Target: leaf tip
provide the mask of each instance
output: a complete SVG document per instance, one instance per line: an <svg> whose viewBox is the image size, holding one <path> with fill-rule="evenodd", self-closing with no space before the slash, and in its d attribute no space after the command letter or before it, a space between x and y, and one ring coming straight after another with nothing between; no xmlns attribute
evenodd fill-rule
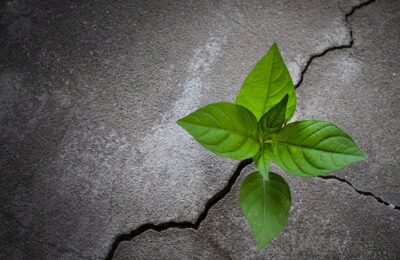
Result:
<svg viewBox="0 0 400 260"><path fill-rule="evenodd" d="M278 53L280 56L280 50L277 43L275 41L270 48L270 50L276 52L274 53Z"/></svg>
<svg viewBox="0 0 400 260"><path fill-rule="evenodd" d="M265 243L257 243L257 247L256 245L257 251L261 252L260 251L264 250L267 245L267 243L263 244Z"/></svg>
<svg viewBox="0 0 400 260"><path fill-rule="evenodd" d="M362 155L361 154L362 159L360 160L364 161L368 160L368 155L362 150L361 149Z"/></svg>
<svg viewBox="0 0 400 260"><path fill-rule="evenodd" d="M289 94L287 94L289 93L285 94L284 98L281 100L284 100L284 102L288 102L287 101L289 97Z"/></svg>
<svg viewBox="0 0 400 260"><path fill-rule="evenodd" d="M369 159L368 156L363 149L362 149L358 146L357 145L359 156L359 160L357 161L365 161Z"/></svg>
<svg viewBox="0 0 400 260"><path fill-rule="evenodd" d="M177 124L182 127L183 127L183 121L184 117L179 119L176 121L176 125Z"/></svg>

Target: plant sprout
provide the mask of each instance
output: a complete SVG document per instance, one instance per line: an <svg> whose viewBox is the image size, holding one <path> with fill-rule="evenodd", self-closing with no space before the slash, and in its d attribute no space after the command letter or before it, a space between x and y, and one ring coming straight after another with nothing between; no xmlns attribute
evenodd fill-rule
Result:
<svg viewBox="0 0 400 260"><path fill-rule="evenodd" d="M257 249L261 250L282 231L287 222L291 203L291 195L289 186L283 178L277 174L269 171L270 165L274 162L287 173L297 176L315 176L322 175L339 170L350 164L367 159L366 155L357 145L350 136L333 123L319 120L305 120L289 123L296 107L296 99L294 85L276 44L273 44L269 51L255 66L246 78L240 90L237 95L235 103L223 102L209 104L178 120L177 123L192 135L194 139L211 152L221 156L237 160L252 159L258 171L247 176L242 183L240 189L240 205L245 217L249 223L257 244Z"/></svg>

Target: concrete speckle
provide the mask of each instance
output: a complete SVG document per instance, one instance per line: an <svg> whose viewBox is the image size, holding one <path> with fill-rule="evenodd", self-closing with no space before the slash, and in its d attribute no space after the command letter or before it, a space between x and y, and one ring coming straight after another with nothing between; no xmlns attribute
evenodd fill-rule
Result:
<svg viewBox="0 0 400 260"><path fill-rule="evenodd" d="M13 0L0 2L0 202L0 258L19 259L98 259L106 256L115 238L145 223L162 223L168 221L194 221L203 210L206 201L223 187L231 175L237 162L212 155L195 142L174 123L180 117L205 104L222 100L232 101L246 74L274 41L279 44L295 83L299 83L301 74L311 56L333 47L348 44L352 38L344 15L365 1L317 1L154 1L132 2L122 1L62 2ZM330 56L337 64L329 70L346 69L339 77L348 84L355 84L365 77L365 63L382 72L390 63L396 65L397 51L392 49L395 39L382 44L393 59L378 58L359 61L357 53L342 57ZM215 232L222 239L196 240L189 246L181 247L181 258L200 248L198 258L233 257L231 249L222 243L230 236ZM370 21L365 19L356 26L369 30L381 22L390 29L398 17L394 7L390 15L379 13ZM348 106L359 95L362 100L373 101L375 91L384 96L372 78L365 87L371 92L349 89L354 92L341 106ZM145 251L151 246L141 247L140 254L170 254L169 233L157 234L166 244L153 252ZM209 218L234 219L235 225L246 225L238 211L228 209L223 218L217 211ZM332 112L338 108L301 92L299 104L323 104ZM390 185L385 198L399 197L389 176L376 191ZM306 78L300 89L322 97L331 90L313 91ZM309 243L302 252L285 248L286 255L304 255L315 250ZM335 225L331 229L334 245L342 245L337 232L347 232ZM365 115L365 120L374 120L381 114L396 115L384 106L375 116ZM370 145L383 156L387 153L388 141L381 146L376 143ZM383 169L392 172L399 168L393 156ZM398 78L394 68L385 80L390 87ZM324 233L310 226L310 239L324 237ZM349 202L352 206L366 201L351 193ZM175 246L182 245L191 231L179 230L182 234ZM391 136L396 133L396 129L384 127L380 130L379 137L387 133ZM129 242L124 243L118 257L131 258L130 251L124 251ZM371 253L364 256L376 256L381 247L380 243L371 245ZM378 218L380 206L372 205L367 213ZM316 205L307 201L312 191L303 194L305 209ZM356 234L349 226L346 240L349 245ZM254 245L243 240L252 237L242 232L242 246ZM346 128L362 126L362 121L353 120ZM339 205L330 203L330 209L322 208L326 215ZM339 193L348 188L332 183ZM384 229L380 234L385 242L389 233ZM320 180L315 182L317 190L326 184ZM377 176L366 175L364 182L369 182ZM370 52L367 40L361 52ZM372 168L376 170L383 165L374 161ZM322 117L324 112L313 111L315 116ZM304 218L315 216L304 210ZM365 250L355 242L355 250ZM301 116L309 110L300 107ZM358 136L363 147L367 142ZM392 96L392 107L397 107ZM360 36L355 29L355 39ZM315 247L322 248L323 241ZM214 234L210 228L208 236Z"/></svg>
<svg viewBox="0 0 400 260"><path fill-rule="evenodd" d="M188 229L169 229L162 232L148 231L130 241L123 241L115 252L114 259L158 259L161 255L165 259L185 259L189 258L212 259L291 259L295 257L299 259L396 259L400 252L398 246L400 226L400 212L378 203L372 198L360 196L349 187L335 180L309 179L300 178L284 175L292 190L292 207L288 223L283 232L262 251L257 251L250 229L239 207L239 186L245 175L255 170L250 167L243 172L242 177L235 185L232 191L221 201L211 209L207 217L198 230Z"/></svg>
<svg viewBox="0 0 400 260"><path fill-rule="evenodd" d="M297 93L299 99L298 113L300 118L320 118L334 121L352 135L369 157L368 161L354 165L343 170L337 175L350 181L357 189L371 192L389 203L396 205L400 204L399 188L400 178L398 171L400 164L399 150L400 122L397 116L400 112L398 102L400 95L399 80L392 76L400 70L397 60L400 54L398 47L400 36L398 28L400 24L400 7L399 2L384 1L377 1L372 8L361 9L351 17L350 22L353 29L354 43L353 48L334 51L317 60L310 66L309 71L305 76L303 84L304 87L300 87Z"/></svg>

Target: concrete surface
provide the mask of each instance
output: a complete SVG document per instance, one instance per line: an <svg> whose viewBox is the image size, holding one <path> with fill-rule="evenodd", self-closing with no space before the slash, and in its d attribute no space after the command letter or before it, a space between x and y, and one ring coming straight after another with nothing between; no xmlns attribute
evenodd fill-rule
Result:
<svg viewBox="0 0 400 260"><path fill-rule="evenodd" d="M349 132L369 156L369 160L347 168L336 175L350 181L357 189L369 191L389 202L396 205L400 205L400 118L400 65L399 61L400 53L400 1L378 1L369 7L363 8L348 19L353 30L354 43L353 48L333 51L313 63L306 74L302 85L297 92L299 99L298 118L322 118L334 121Z"/></svg>
<svg viewBox="0 0 400 260"><path fill-rule="evenodd" d="M371 197L359 195L349 186L333 180L325 180L318 178L292 178L285 176L292 190L292 197L293 201L288 223L282 234L270 243L266 249L260 252L257 251L255 242L252 237L250 228L242 214L238 198L241 179L237 182L232 191L214 207L210 211L206 219L197 231L190 229L169 229L160 233L152 230L146 232L131 241L121 242L115 254L115 259L158 259L162 255L162 259L397 259L400 254L400 212L377 202ZM252 171L250 167L243 172L242 177Z"/></svg>
<svg viewBox="0 0 400 260"><path fill-rule="evenodd" d="M334 119L352 134L369 155L371 160L340 173L361 189L375 193L391 203L398 203L399 165L396 140L399 124L396 114L398 110L398 51L395 47L399 37L399 2L379 1L367 5L348 17L354 32L354 48L332 51L320 58L311 59L328 50L351 44L350 28L344 16L366 1L155 1L92 1L83 3L76 1L39 1L7 0L0 3L0 259L103 259L108 255L116 238L146 223L163 223L169 221L195 221L204 209L206 202L223 188L236 168L237 162L217 157L204 150L175 124L176 119L205 104L221 100L232 101L247 73L274 41L279 44L295 83L299 83L303 70L308 68L299 90L298 118L307 116ZM294 206L290 226L280 239L291 242L288 248L274 241L269 250L262 253L286 257L304 257L318 255L330 244L326 255L334 258L342 256L391 257L398 254L398 211L359 194L343 183L332 180L295 180L315 186L300 192L300 184L293 184L294 195L305 210ZM199 258L240 257L239 248L255 257L253 241L237 208L222 208L218 202L198 231L182 229L180 238L173 228L160 233L146 232L131 241L117 244L117 257L132 258L138 251L143 258L157 257L156 252L167 256L170 252L167 245L177 248L185 242L192 244L174 252L177 257L192 256L197 249L203 250ZM213 246L197 236L217 237L225 232L239 234L241 238L229 241L235 245ZM232 222L222 230L208 227L223 210ZM342 227L335 216L346 217L352 212L342 206L344 202L361 208ZM307 219L318 221L318 214L326 215L332 226L326 232ZM295 239L305 225L310 235L301 247ZM344 112L358 109L357 104L370 111L366 114ZM225 198L234 204L237 197L234 190ZM329 193L323 203L318 203L317 198L324 191ZM157 237L152 244L146 242L147 234ZM361 241L370 240L372 245L368 251ZM328 195L333 192L340 194L336 202ZM378 234L383 242L372 240L371 234ZM148 252L153 245L159 247L160 251ZM235 226L243 227L243 233L236 233ZM335 97L348 101L333 102ZM334 98L321 99L323 94ZM337 244L342 250L333 250Z"/></svg>

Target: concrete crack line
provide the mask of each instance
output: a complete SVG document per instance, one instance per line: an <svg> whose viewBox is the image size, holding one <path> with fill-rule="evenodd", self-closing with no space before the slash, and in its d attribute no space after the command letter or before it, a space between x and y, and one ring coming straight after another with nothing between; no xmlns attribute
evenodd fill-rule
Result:
<svg viewBox="0 0 400 260"><path fill-rule="evenodd" d="M355 11L376 1L377 0L372 0L365 2L352 8L351 11L345 14L345 20L347 25L349 29L350 41L348 44L330 47L326 49L320 53L313 55L310 57L301 73L300 81L295 86L296 90L300 86L303 81L304 75L308 69L308 68L314 59L323 56L329 52L335 50L348 48L352 48L354 43L353 32L348 19L352 15L353 15ZM328 176L318 176L319 178L336 180L340 182L345 183L351 187L354 190L361 195L373 197L376 201L385 205L393 209L400 210L400 206L395 205L388 202L370 192L358 190L352 183L345 179L335 176L330 175Z"/></svg>
<svg viewBox="0 0 400 260"><path fill-rule="evenodd" d="M107 260L112 259L116 250L121 242L125 241L129 241L147 231L152 230L159 232L172 228L185 229L192 229L197 230L202 222L205 220L210 209L227 195L231 191L232 187L236 182L242 171L245 167L252 163L251 158L240 162L235 171L228 181L228 182L223 188L207 201L204 209L200 214L194 223L186 221L180 222L171 221L158 224L146 223L128 233L121 234L116 237L109 252L106 257ZM345 20L349 29L350 39L349 43L342 45L329 47L320 53L315 54L310 57L307 62L301 73L300 80L295 86L296 89L301 86L304 76L310 65L315 58L321 57L331 51L339 49L351 48L354 43L352 30L348 21L348 17L352 15L357 10L376 1L377 0L370 0L352 8L351 11L345 14ZM374 197L379 202L390 206L393 205L385 201L369 192L359 191L348 181L334 176L325 176L320 178L329 179L327 178L339 180L348 184L356 191L360 194ZM393 208L399 209L398 205Z"/></svg>
<svg viewBox="0 0 400 260"><path fill-rule="evenodd" d="M353 7L348 13L345 13L345 21L349 30L350 41L346 44L335 46L330 47L326 49L319 53L312 55L308 60L304 68L301 73L300 79L298 83L295 86L296 90L300 86L303 81L304 75L308 69L308 68L314 59L317 58L321 57L334 50L352 48L353 44L354 44L353 33L352 29L348 20L349 17L354 14L355 11L376 1L377 0L371 0L369 1L368 1Z"/></svg>
<svg viewBox="0 0 400 260"><path fill-rule="evenodd" d="M206 218L210 209L227 195L231 190L233 186L236 182L242 171L245 167L252 163L252 159L248 159L240 162L236 168L236 169L224 187L210 198L206 203L204 209L200 214L197 219L194 223L186 221L180 222L171 221L158 224L146 223L133 230L129 233L121 234L116 237L112 245L111 249L105 259L112 259L116 250L121 242L125 241L129 241L147 231L152 230L159 232L172 228L185 229L192 229L197 230L201 224Z"/></svg>
<svg viewBox="0 0 400 260"><path fill-rule="evenodd" d="M391 209L400 210L400 206L392 204L388 202L383 200L382 198L377 196L370 192L366 191L358 190L352 183L347 180L346 179L331 175L326 175L328 176L318 176L318 178L325 179L329 179L338 181L344 183L348 185L355 191L359 194L364 196L368 196L373 198L378 202L387 206L391 208Z"/></svg>

